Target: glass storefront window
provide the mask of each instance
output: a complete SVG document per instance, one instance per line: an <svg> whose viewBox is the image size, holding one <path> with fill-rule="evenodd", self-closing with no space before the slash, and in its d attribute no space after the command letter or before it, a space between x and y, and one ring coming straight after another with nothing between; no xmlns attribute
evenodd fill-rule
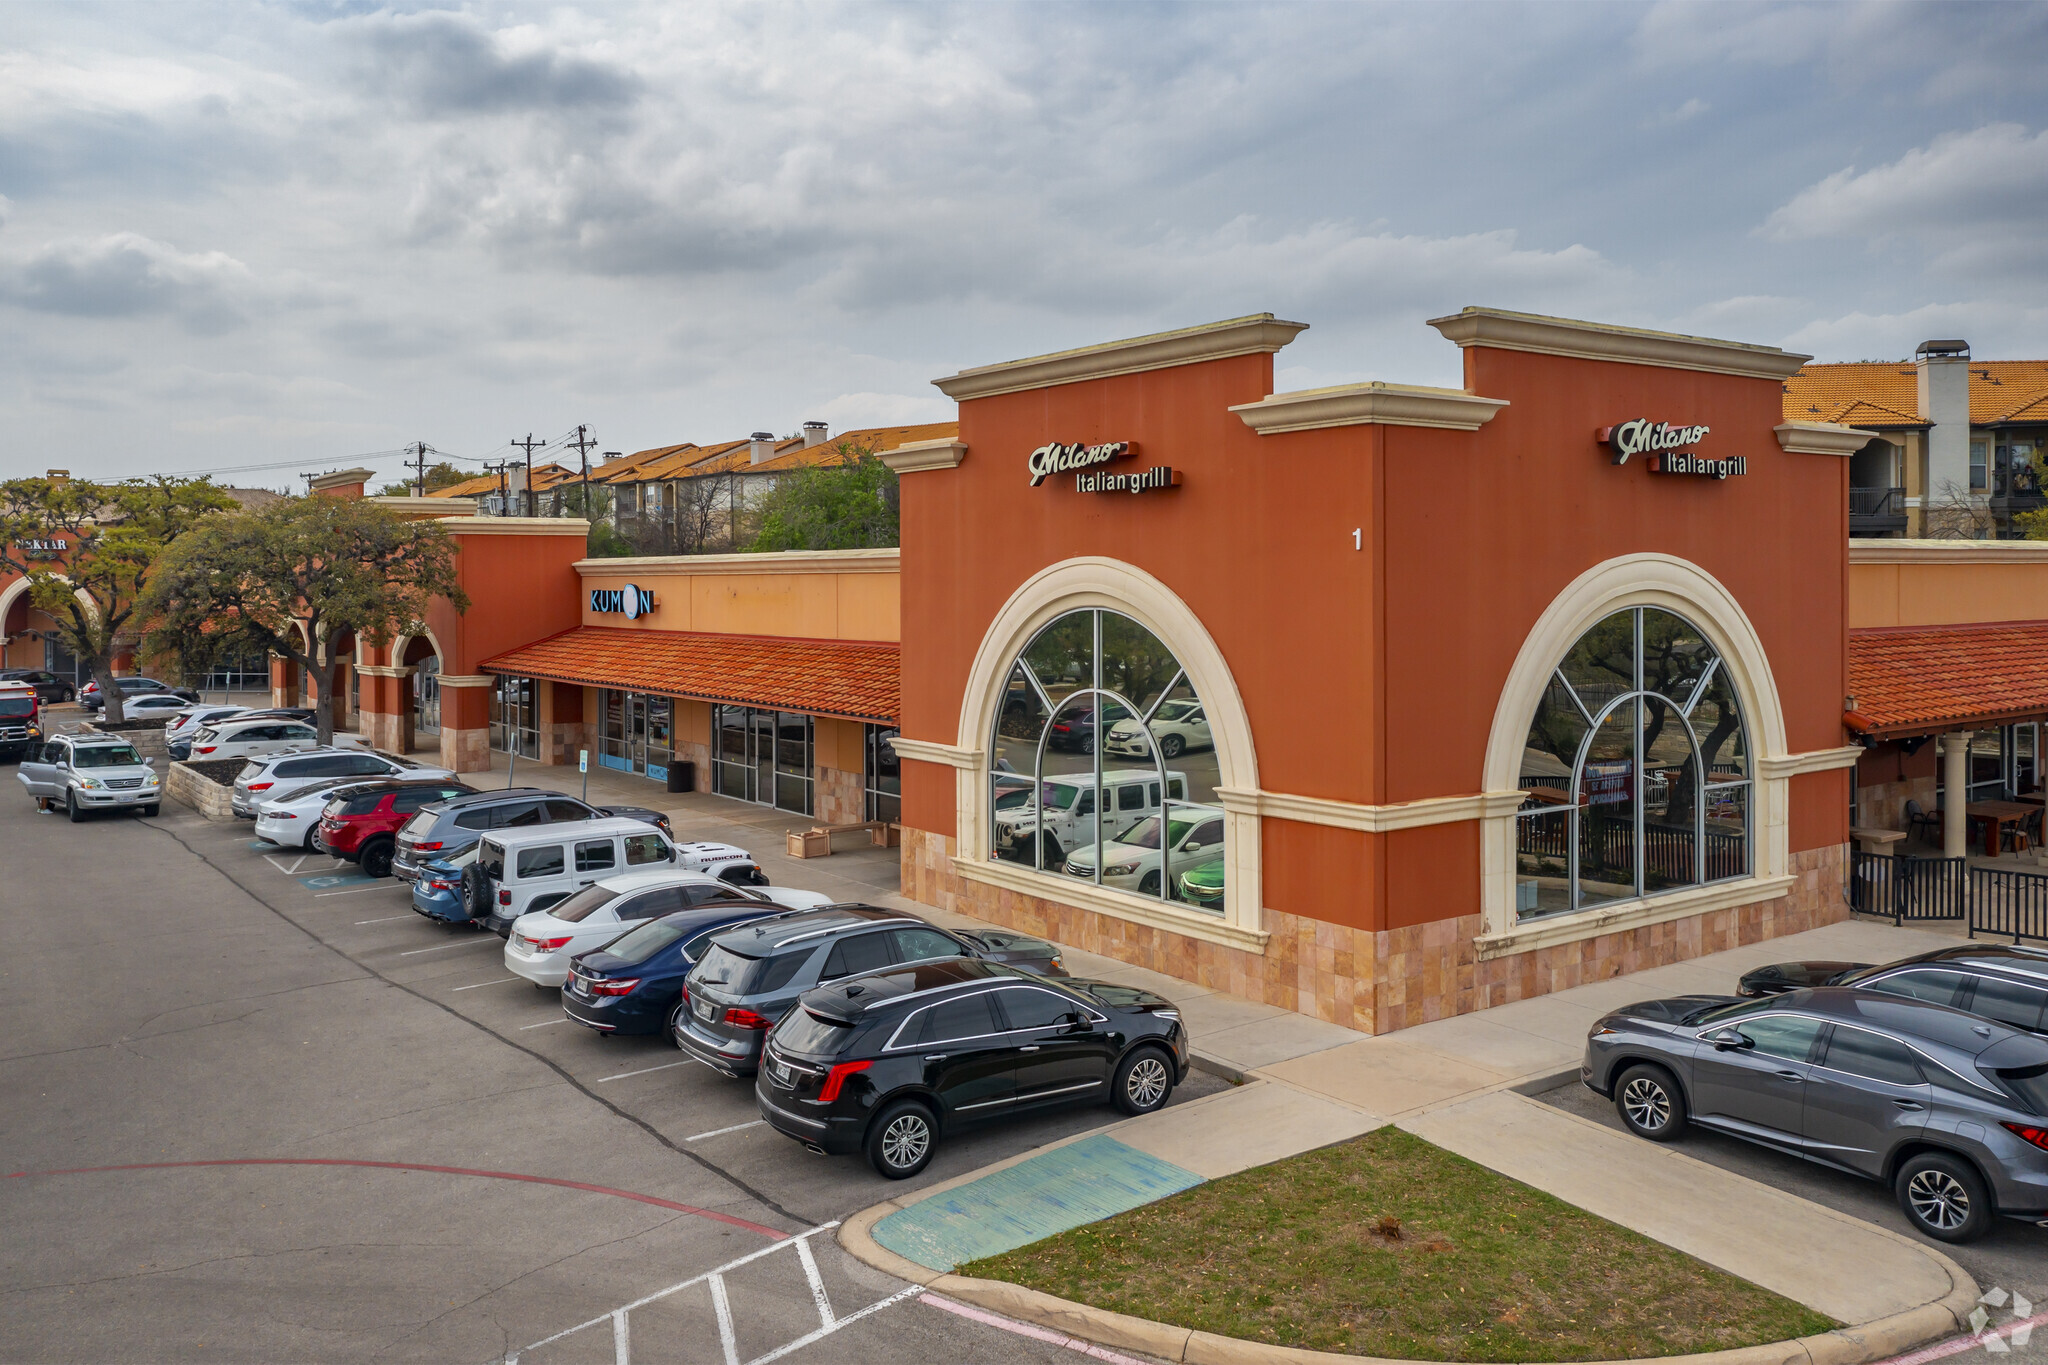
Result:
<svg viewBox="0 0 2048 1365"><path fill-rule="evenodd" d="M673 698L607 689L600 689L598 753L600 766L664 781L673 758Z"/></svg>
<svg viewBox="0 0 2048 1365"><path fill-rule="evenodd" d="M440 661L438 655L430 655L417 663L413 676L414 728L416 735L438 735L440 728Z"/></svg>
<svg viewBox="0 0 2048 1365"><path fill-rule="evenodd" d="M865 736L864 779L864 819L898 823L901 819L901 776L900 761L891 743L899 733L896 728L870 724L863 727Z"/></svg>
<svg viewBox="0 0 2048 1365"><path fill-rule="evenodd" d="M814 720L808 714L762 711L740 706L721 705L713 707L713 790L720 795L807 815L814 813L813 757L814 753Z"/></svg>
<svg viewBox="0 0 2048 1365"><path fill-rule="evenodd" d="M1515 915L1523 921L1750 874L1749 757L1740 704L1717 651L1691 622L1659 608L1616 611L1585 632L1556 669L1530 723L1519 783L1525 797L1517 817Z"/></svg>
<svg viewBox="0 0 2048 1365"><path fill-rule="evenodd" d="M493 686L490 725L490 743L494 750L537 759L539 750L537 701L538 685L535 679L499 676Z"/></svg>
<svg viewBox="0 0 2048 1365"><path fill-rule="evenodd" d="M1206 711L1174 654L1142 623L1114 611L1088 609L1062 615L1041 629L1021 652L1006 676L990 743L990 846L994 856L1050 874L1223 913L1226 821L1214 793L1221 779Z"/></svg>

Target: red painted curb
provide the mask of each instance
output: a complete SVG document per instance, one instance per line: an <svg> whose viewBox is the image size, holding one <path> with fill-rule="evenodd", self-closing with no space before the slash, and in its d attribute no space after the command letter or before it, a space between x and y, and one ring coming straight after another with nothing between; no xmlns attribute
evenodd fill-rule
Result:
<svg viewBox="0 0 2048 1365"><path fill-rule="evenodd" d="M644 1194L577 1181L517 1173L410 1163L326 1158L255 1158L131 1164L41 1171L17 1171L4 1177L10 1179L151 1170L236 1166L332 1166L415 1171L495 1179L546 1185L617 1197L712 1220L760 1234L772 1240L785 1240L788 1234L745 1219Z"/></svg>

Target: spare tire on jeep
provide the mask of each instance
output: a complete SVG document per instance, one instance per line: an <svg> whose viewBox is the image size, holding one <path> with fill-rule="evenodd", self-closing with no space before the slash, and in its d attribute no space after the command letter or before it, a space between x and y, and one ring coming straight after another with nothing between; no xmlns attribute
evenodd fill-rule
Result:
<svg viewBox="0 0 2048 1365"><path fill-rule="evenodd" d="M462 879L462 903L471 920L480 924L488 918L492 908L492 888L490 879L483 869L473 863L464 869Z"/></svg>

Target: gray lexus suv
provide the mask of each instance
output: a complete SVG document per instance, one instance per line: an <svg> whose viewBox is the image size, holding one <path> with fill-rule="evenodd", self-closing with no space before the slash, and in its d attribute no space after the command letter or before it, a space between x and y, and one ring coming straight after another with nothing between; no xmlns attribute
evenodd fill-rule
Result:
<svg viewBox="0 0 2048 1365"><path fill-rule="evenodd" d="M2048 1226L2048 1038L1925 1000L1826 986L1751 1001L1704 995L1648 1001L1614 1011L1596 1022L1589 1034L1580 1079L1614 1103L1626 1128L1650 1140L1672 1141L1692 1123L1890 1185L1909 1221L1923 1234L1951 1243L1981 1238L2001 1215Z"/></svg>

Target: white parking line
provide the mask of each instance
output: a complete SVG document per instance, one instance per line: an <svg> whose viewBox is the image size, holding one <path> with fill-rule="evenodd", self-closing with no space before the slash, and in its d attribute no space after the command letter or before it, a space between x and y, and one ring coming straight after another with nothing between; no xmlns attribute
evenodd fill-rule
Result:
<svg viewBox="0 0 2048 1365"><path fill-rule="evenodd" d="M347 890L316 893L316 898L323 898L329 896L357 894L367 891L384 889L377 885L366 886Z"/></svg>
<svg viewBox="0 0 2048 1365"><path fill-rule="evenodd" d="M523 1031L565 1023L570 1021L566 1016L520 1027L518 1031Z"/></svg>
<svg viewBox="0 0 2048 1365"><path fill-rule="evenodd" d="M765 1124L766 1120L756 1120L710 1131L690 1136L684 1141L692 1142L748 1129Z"/></svg>
<svg viewBox="0 0 2048 1365"><path fill-rule="evenodd" d="M614 1075L598 1079L595 1083L601 1083L683 1066L695 1064L693 1059L685 1060L654 1067Z"/></svg>
<svg viewBox="0 0 2048 1365"><path fill-rule="evenodd" d="M507 977L461 987L453 988L453 991L463 991L481 988L485 986L513 981L523 980L523 978L515 977Z"/></svg>
<svg viewBox="0 0 2048 1365"><path fill-rule="evenodd" d="M397 920L417 918L415 915L408 914L355 922L356 927L372 924L387 922L393 922Z"/></svg>
<svg viewBox="0 0 2048 1365"><path fill-rule="evenodd" d="M409 956L461 948L480 946L492 946L502 948L502 944L494 942L489 939L477 939L464 942L448 944L417 950L409 950L400 954L400 956Z"/></svg>

